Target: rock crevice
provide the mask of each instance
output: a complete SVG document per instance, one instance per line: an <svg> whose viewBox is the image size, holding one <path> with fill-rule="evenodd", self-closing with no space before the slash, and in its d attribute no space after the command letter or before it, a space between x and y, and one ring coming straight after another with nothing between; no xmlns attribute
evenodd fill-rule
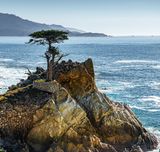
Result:
<svg viewBox="0 0 160 152"><path fill-rule="evenodd" d="M46 75L46 71L42 69L38 68L36 72L29 76L27 80L25 80L17 85L10 88L4 95L0 95L0 136L1 146L8 151L17 151L22 152L26 151L31 152L105 152L131 152L135 151L138 152L145 151L156 148L158 143L156 137L147 131L146 130L128 106L112 101L105 95L98 90L95 83L95 78L93 64L91 59L89 59L82 63L73 62L70 60L67 62L64 61L59 64L53 69L54 73L54 81L48 82L45 81ZM13 142L16 143L13 147Z"/></svg>

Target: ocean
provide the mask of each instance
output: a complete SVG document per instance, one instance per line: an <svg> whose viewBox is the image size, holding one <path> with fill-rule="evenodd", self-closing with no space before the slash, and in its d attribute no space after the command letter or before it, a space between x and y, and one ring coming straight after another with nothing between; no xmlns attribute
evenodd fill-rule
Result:
<svg viewBox="0 0 160 152"><path fill-rule="evenodd" d="M113 100L130 105L130 106L134 112L148 130L156 135L160 141L160 37L121 37L97 38L77 37L73 37L61 44L58 45L63 53L70 54L64 59L66 60L70 59L81 62L86 60L88 58L92 58L94 63L95 72L96 78L96 83L99 89ZM46 67L46 62L43 56L44 53L47 48L43 46L25 44L30 39L27 37L0 37L0 94L4 93L10 85L15 84L21 80L19 79L24 79L28 76L24 73L26 73L28 68L33 71L38 66ZM159 150L154 150L156 152Z"/></svg>

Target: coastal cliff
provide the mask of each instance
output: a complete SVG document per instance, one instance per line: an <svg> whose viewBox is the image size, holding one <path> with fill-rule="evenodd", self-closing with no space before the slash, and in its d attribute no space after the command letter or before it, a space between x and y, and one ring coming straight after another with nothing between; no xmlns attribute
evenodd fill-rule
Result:
<svg viewBox="0 0 160 152"><path fill-rule="evenodd" d="M36 72L32 73L27 79L12 87L3 95L0 95L0 143L1 147L9 152L15 151L18 152L141 152L157 148L158 143L156 137L147 131L133 113L128 105L122 104L112 101L104 94L100 92L96 86L93 64L91 58L82 63L74 62L70 60L67 62L63 61L55 66L53 70L54 75L53 80L55 81L46 82L46 71L41 68L37 68Z"/></svg>

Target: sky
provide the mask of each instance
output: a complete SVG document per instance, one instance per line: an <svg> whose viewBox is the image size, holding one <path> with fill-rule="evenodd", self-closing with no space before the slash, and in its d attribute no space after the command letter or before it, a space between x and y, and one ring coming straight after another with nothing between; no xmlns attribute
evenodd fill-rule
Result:
<svg viewBox="0 0 160 152"><path fill-rule="evenodd" d="M140 35L160 35L160 0L0 0L0 12L5 13L14 14L23 18L42 23L53 24L57 24L62 25L67 27L71 27L83 30L89 32L97 32L115 36Z"/></svg>

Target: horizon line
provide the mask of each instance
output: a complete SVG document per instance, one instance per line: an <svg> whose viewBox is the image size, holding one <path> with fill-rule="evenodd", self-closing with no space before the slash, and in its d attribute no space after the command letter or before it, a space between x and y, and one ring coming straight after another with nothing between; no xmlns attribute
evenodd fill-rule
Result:
<svg viewBox="0 0 160 152"><path fill-rule="evenodd" d="M128 34L126 35L127 34L122 35L124 34L111 34L104 32L102 32L98 31L100 32L88 31L84 30L77 27L76 29L76 27L72 27L72 24L71 26L65 25L63 25L59 23L49 23L45 22L37 21L31 19L27 19L27 18L20 16L22 15L13 14L15 13L0 12L1 14L12 15L20 18L24 20L31 21L29 22L34 22L39 24L52 25L56 25L63 26L65 28L73 28L75 29L84 31L86 33L101 33L107 35L109 37L159 37L160 35L160 34L156 35L158 34L145 34L147 35L141 34Z"/></svg>

